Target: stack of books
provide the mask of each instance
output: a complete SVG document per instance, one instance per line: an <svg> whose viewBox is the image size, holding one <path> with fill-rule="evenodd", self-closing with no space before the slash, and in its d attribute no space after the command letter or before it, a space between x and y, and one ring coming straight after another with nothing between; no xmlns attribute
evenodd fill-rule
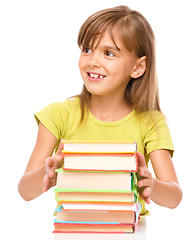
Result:
<svg viewBox="0 0 194 240"><path fill-rule="evenodd" d="M138 223L141 210L141 205L137 200L138 195L137 188L137 179L138 163L136 153L137 147L136 143L95 142L64 141L64 148L63 152L64 158L64 167L56 170L58 172L57 185L55 189L57 196L58 208L55 210L57 217L54 223L54 233L67 233L71 232L84 233L133 233Z"/></svg>

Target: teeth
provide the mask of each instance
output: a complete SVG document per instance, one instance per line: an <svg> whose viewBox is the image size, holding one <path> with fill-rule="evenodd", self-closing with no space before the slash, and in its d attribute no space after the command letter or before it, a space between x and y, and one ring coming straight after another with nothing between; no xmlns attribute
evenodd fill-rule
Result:
<svg viewBox="0 0 194 240"><path fill-rule="evenodd" d="M96 74L92 74L91 72L90 76L94 78L98 78L98 75Z"/></svg>
<svg viewBox="0 0 194 240"><path fill-rule="evenodd" d="M90 73L90 75L89 73L90 77L97 79L98 78L102 78L100 79L105 78L101 75L95 74Z"/></svg>

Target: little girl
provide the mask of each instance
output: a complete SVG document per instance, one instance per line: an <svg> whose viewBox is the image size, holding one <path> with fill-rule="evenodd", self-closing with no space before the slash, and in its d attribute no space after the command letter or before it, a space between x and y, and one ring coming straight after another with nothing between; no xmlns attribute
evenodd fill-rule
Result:
<svg viewBox="0 0 194 240"><path fill-rule="evenodd" d="M88 18L81 27L78 37L78 45L81 51L79 62L79 68L84 83L81 94L65 101L51 104L35 115L39 127L36 145L29 160L26 170L18 185L19 192L24 199L28 201L33 199L45 192L56 184L57 174L55 170L63 165L64 161L61 155L62 144L60 139L75 140L127 141L131 142L136 141L138 146L139 176L138 184L142 206L142 214L146 213L145 202L149 204L151 200L159 205L171 208L177 207L181 200L182 194L171 158L174 150L170 134L164 116L161 112L159 100L155 60L155 39L153 31L146 19L138 12L132 10L125 6L120 6L97 12ZM147 167L150 158L156 178L152 177Z"/></svg>

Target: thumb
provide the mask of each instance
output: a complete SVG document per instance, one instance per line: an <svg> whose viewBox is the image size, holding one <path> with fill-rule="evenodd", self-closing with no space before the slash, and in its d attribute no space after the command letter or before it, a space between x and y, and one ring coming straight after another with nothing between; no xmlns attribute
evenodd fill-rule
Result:
<svg viewBox="0 0 194 240"><path fill-rule="evenodd" d="M59 147L55 155L53 155L53 157L56 161L57 165L57 168L63 167L62 166L64 163L64 156L62 155L63 145L62 141L66 139L61 139Z"/></svg>
<svg viewBox="0 0 194 240"><path fill-rule="evenodd" d="M147 168L145 160L145 157L139 152L137 152L138 164L139 168L143 168L146 167Z"/></svg>
<svg viewBox="0 0 194 240"><path fill-rule="evenodd" d="M63 142L65 139L61 139L59 146L59 147L56 153L57 155L61 155L62 154L63 146L64 145Z"/></svg>

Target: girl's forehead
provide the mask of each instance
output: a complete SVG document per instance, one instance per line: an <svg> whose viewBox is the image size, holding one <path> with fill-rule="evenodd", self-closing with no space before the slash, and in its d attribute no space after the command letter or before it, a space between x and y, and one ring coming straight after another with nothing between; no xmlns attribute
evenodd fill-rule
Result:
<svg viewBox="0 0 194 240"><path fill-rule="evenodd" d="M90 37L86 35L85 37L85 41L83 43L84 46L91 47L94 49L95 49L99 46L113 46L111 47L118 49L116 50L120 50L119 46L121 46L121 40L120 40L118 35L118 31L116 27L113 28L115 29L111 29L107 28L98 33L93 33Z"/></svg>
<svg viewBox="0 0 194 240"><path fill-rule="evenodd" d="M134 38L133 29L128 22L124 21L122 20L124 19L119 19L118 21L112 22L101 22L101 21L89 24L86 25L85 28L81 29L81 30L78 37L78 46L87 48L89 47L93 49L97 48L101 41L102 39L104 42L104 36L108 35L109 39L117 49L121 49L122 48L130 52L135 51L135 47L134 49L135 43Z"/></svg>

